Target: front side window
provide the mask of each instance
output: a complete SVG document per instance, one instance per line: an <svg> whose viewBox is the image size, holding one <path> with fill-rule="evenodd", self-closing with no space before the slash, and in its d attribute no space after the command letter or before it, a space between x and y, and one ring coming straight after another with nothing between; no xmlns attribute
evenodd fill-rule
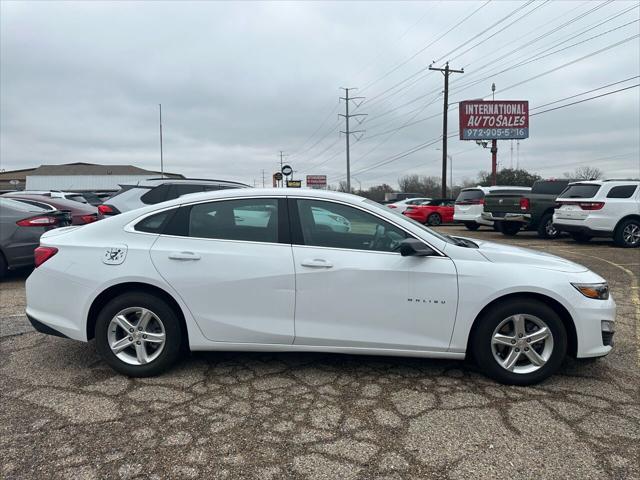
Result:
<svg viewBox="0 0 640 480"><path fill-rule="evenodd" d="M298 239L298 243L313 246L389 252L397 251L400 242L409 236L406 232L379 218L356 208L341 204L316 200L307 200L299 199L297 202L302 239Z"/></svg>
<svg viewBox="0 0 640 480"><path fill-rule="evenodd" d="M255 198L255 199L247 199L229 200L197 204L189 207L187 226L187 235L191 237L276 243L279 242L278 199Z"/></svg>

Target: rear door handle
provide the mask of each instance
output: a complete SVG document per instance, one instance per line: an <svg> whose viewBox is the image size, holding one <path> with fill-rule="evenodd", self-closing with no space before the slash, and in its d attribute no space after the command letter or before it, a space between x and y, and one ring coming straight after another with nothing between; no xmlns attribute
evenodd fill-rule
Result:
<svg viewBox="0 0 640 480"><path fill-rule="evenodd" d="M173 260L188 261L199 260L201 257L197 254L193 252L184 251L182 252L171 252L168 257Z"/></svg>
<svg viewBox="0 0 640 480"><path fill-rule="evenodd" d="M332 264L326 260L322 259L306 259L301 262L301 266L316 268L332 268Z"/></svg>

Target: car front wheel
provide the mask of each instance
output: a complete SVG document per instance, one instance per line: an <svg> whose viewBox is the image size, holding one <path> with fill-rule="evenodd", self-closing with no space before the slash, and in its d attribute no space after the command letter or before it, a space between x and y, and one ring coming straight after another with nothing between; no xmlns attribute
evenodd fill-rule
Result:
<svg viewBox="0 0 640 480"><path fill-rule="evenodd" d="M543 303L536 300L522 299L514 299L498 304L491 308L479 319L470 342L472 353L477 363L485 374L501 383L513 385L531 385L542 381L557 371L566 355L567 345L567 334L562 321L555 311Z"/></svg>
<svg viewBox="0 0 640 480"><path fill-rule="evenodd" d="M614 235L614 242L619 246L626 248L635 248L640 247L640 220L634 219L629 219L620 223L620 224L616 229Z"/></svg>
<svg viewBox="0 0 640 480"><path fill-rule="evenodd" d="M142 292L134 292L121 295L108 302L98 315L95 332L97 350L104 360L115 370L127 376L142 377L158 375L168 369L177 361L180 354L183 334L178 316L171 306L157 296Z"/></svg>

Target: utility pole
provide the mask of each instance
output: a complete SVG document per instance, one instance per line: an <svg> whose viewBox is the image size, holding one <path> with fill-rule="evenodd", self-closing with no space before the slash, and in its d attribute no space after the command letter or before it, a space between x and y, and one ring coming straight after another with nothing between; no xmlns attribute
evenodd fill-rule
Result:
<svg viewBox="0 0 640 480"><path fill-rule="evenodd" d="M265 188L265 171L263 168L261 172L262 174L262 188Z"/></svg>
<svg viewBox="0 0 640 480"><path fill-rule="evenodd" d="M497 145L497 139L493 138L492 141L491 153L492 155L492 185L497 185L497 154L498 150ZM492 101L495 101L495 90L496 88L495 83L492 83L491 90L492 88Z"/></svg>
<svg viewBox="0 0 640 480"><path fill-rule="evenodd" d="M164 178L163 161L163 149L162 128L162 108L160 103L159 105L159 121L160 143L160 152L161 174L161 178Z"/></svg>
<svg viewBox="0 0 640 480"><path fill-rule="evenodd" d="M356 90L356 88L349 88L341 87L345 92L345 97L339 97L340 99L345 101L345 114L338 114L345 118L346 125L345 126L345 131L341 131L340 133L344 133L346 137L346 172L347 192L351 193L350 157L350 134L364 133L364 130L359 130L351 131L349 121L350 117L355 117L366 116L366 114L349 114L349 102L353 100L362 99L366 98L361 96L357 97L349 97L349 90Z"/></svg>
<svg viewBox="0 0 640 480"><path fill-rule="evenodd" d="M443 116L443 126L442 149L442 184L441 193L443 199L447 197L447 138L448 116L448 101L449 79L449 75L452 73L464 73L464 69L457 70L449 68L449 65L447 61L444 68L436 68L429 65L429 70L433 70L442 72L444 76L444 93Z"/></svg>

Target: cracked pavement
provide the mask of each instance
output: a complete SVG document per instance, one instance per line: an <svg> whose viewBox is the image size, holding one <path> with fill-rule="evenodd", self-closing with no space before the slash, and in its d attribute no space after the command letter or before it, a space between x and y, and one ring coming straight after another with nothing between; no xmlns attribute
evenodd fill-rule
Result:
<svg viewBox="0 0 640 480"><path fill-rule="evenodd" d="M510 239L487 229L469 233L461 227L441 227L445 232L509 243L550 252L584 264L608 280L618 308L614 351L607 357L593 361L566 360L558 375L535 387L507 387L481 376L468 362L327 354L196 353L163 377L133 380L114 373L97 357L95 346L35 333L23 317L25 273L19 272L0 285L0 380L1 384L0 442L2 478L117 478L230 478L402 479L407 478L581 478L615 479L640 478L640 381L639 364L640 302L639 297L640 251L619 249L605 239L580 246L567 239L544 241L527 232Z"/></svg>

